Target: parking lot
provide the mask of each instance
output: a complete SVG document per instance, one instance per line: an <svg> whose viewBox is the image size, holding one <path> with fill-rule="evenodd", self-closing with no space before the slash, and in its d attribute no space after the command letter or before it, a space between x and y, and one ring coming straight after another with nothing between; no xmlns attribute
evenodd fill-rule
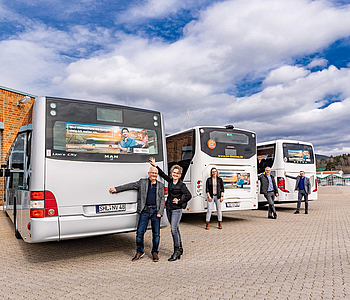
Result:
<svg viewBox="0 0 350 300"><path fill-rule="evenodd" d="M154 263L151 258L151 234L149 230L145 236L146 254L139 262L130 262L135 253L135 233L128 233L76 240L39 244L28 244L15 238L13 225L3 212L0 212L0 232L1 268L0 298L9 299L244 299L350 299L350 187L320 187L319 192L319 200L310 202L308 216L303 213L304 203L300 215L294 215L296 204L277 205L278 219L267 219L267 209L224 213L223 230L217 229L216 216L212 217L210 231L205 230L204 215L185 215L180 225L184 247L184 254L179 261L167 262L172 252L172 240L169 226L161 231L160 262Z"/></svg>

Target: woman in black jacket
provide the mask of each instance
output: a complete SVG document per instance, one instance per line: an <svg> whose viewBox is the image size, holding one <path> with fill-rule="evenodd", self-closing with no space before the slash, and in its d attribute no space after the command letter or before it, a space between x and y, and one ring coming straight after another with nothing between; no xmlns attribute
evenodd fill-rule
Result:
<svg viewBox="0 0 350 300"><path fill-rule="evenodd" d="M219 177L219 173L217 169L213 167L210 172L210 177L207 179L206 184L206 191L208 198L208 208L206 216L206 230L209 230L209 224L214 204L215 201L215 203L217 211L218 223L218 228L222 230L222 215L221 204L223 200L224 192L224 187L223 180Z"/></svg>
<svg viewBox="0 0 350 300"><path fill-rule="evenodd" d="M168 219L171 225L171 231L173 239L174 247L174 252L168 260L170 261L174 261L180 258L183 253L182 243L179 228L179 223L181 219L182 215L182 209L186 207L187 202L191 199L192 195L185 185L180 179L182 172L182 167L178 165L172 166L169 173L170 177L163 172L156 164L154 158L149 158L150 164L158 169L159 176L165 179L168 183L168 195L166 205L166 210Z"/></svg>

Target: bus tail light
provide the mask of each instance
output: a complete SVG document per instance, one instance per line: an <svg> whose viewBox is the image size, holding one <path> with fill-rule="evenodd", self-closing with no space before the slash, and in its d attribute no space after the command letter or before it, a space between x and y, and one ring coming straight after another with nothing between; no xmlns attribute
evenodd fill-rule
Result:
<svg viewBox="0 0 350 300"><path fill-rule="evenodd" d="M289 193L289 192L285 187L285 179L282 177L278 177L277 179L278 187L282 192Z"/></svg>
<svg viewBox="0 0 350 300"><path fill-rule="evenodd" d="M166 187L164 187L164 195L165 197L164 208L166 208L166 204L168 195L168 188Z"/></svg>
<svg viewBox="0 0 350 300"><path fill-rule="evenodd" d="M314 188L313 192L317 192L317 187L318 189L317 183L317 179L315 179L315 190Z"/></svg>
<svg viewBox="0 0 350 300"><path fill-rule="evenodd" d="M30 195L31 200L30 207L30 217L33 218L40 218L58 216L58 212L57 203L55 197L52 192L48 191L34 191L36 192L31 192L31 197Z"/></svg>
<svg viewBox="0 0 350 300"><path fill-rule="evenodd" d="M202 182L201 180L197 180L197 181L196 189L197 195L202 195Z"/></svg>

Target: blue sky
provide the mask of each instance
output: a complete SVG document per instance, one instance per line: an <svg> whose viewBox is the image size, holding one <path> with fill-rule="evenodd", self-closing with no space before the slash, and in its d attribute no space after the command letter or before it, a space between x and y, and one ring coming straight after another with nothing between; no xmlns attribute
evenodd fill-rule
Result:
<svg viewBox="0 0 350 300"><path fill-rule="evenodd" d="M349 113L350 107L350 1L268 0L232 0L223 1L197 0L77 1L37 0L18 1L0 0L0 85L38 95L46 95L103 101L159 110L165 115L166 132L172 133L187 127L187 112L190 111L190 125L218 125L233 124L238 127L257 131L258 142L281 138L309 141L314 144L317 153L331 155L350 153Z"/></svg>

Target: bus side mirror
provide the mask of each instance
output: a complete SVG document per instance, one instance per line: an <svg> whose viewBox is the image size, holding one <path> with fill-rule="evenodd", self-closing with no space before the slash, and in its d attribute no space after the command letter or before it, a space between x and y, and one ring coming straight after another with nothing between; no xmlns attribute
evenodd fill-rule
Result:
<svg viewBox="0 0 350 300"><path fill-rule="evenodd" d="M4 176L4 172L3 169L0 169L0 177L3 177Z"/></svg>
<svg viewBox="0 0 350 300"><path fill-rule="evenodd" d="M5 177L10 177L11 175L10 169L5 169Z"/></svg>

